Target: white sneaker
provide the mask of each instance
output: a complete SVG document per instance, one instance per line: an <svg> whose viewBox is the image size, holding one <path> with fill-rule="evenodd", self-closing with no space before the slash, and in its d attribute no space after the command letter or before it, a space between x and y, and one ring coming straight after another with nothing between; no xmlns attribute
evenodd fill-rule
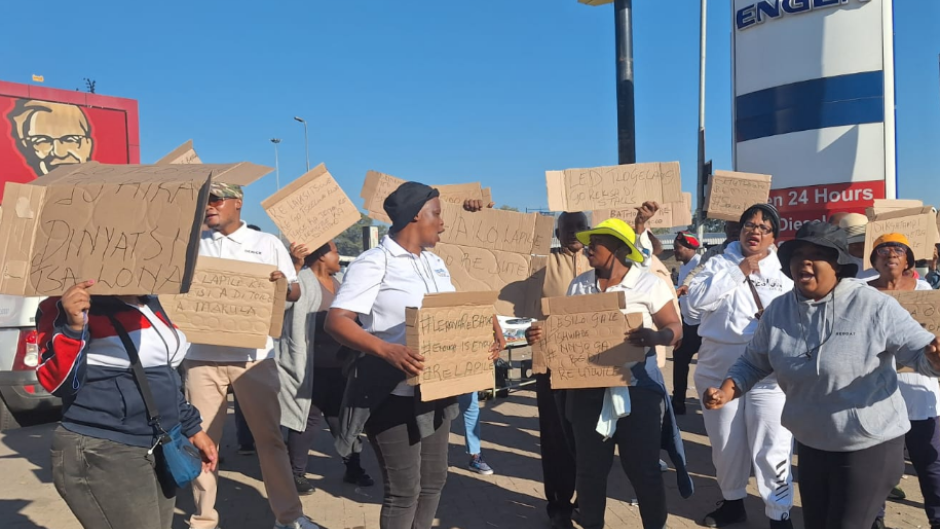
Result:
<svg viewBox="0 0 940 529"><path fill-rule="evenodd" d="M665 461L664 461L660 459L659 462L659 464L661 472L667 472L669 468Z"/></svg>
<svg viewBox="0 0 940 529"><path fill-rule="evenodd" d="M295 521L288 524L284 524L276 523L273 529L320 529L320 527L316 524L309 518L306 516L302 516Z"/></svg>

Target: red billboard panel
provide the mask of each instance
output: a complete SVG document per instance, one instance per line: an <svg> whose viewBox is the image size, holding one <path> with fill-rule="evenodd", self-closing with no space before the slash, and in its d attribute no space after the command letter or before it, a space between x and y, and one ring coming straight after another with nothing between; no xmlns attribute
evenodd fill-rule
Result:
<svg viewBox="0 0 940 529"><path fill-rule="evenodd" d="M885 199L885 182L881 180L863 182L839 183L778 189L771 190L770 201L777 208L781 215L780 240L788 240L794 238L797 230L805 223L814 220L827 221L832 214L841 212L858 213L864 214L867 207L871 207L875 199Z"/></svg>
<svg viewBox="0 0 940 529"><path fill-rule="evenodd" d="M44 175L60 165L95 161L112 164L139 164L138 106L135 100L0 81L0 203L2 203L2 182L29 182Z"/></svg>

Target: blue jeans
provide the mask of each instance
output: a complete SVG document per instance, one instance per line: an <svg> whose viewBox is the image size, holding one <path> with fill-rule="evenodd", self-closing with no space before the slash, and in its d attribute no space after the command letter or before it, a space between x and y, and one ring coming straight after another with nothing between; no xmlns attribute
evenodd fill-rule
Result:
<svg viewBox="0 0 940 529"><path fill-rule="evenodd" d="M479 403L477 393L476 392L468 394L462 395L457 397L460 411L464 417L465 435L467 452L471 455L477 455L481 453L480 441L481 431L481 426L479 418Z"/></svg>

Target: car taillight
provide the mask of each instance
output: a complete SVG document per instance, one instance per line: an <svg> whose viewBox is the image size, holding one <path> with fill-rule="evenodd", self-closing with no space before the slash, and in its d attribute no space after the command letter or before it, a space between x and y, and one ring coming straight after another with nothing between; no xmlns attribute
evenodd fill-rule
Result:
<svg viewBox="0 0 940 529"><path fill-rule="evenodd" d="M21 330L19 336L16 355L14 359L13 366L13 371L34 370L39 364L38 333L34 330Z"/></svg>

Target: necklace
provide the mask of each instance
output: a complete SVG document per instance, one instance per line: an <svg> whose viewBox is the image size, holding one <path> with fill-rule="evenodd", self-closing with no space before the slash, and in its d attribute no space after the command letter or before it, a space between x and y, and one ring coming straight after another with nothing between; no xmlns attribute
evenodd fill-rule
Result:
<svg viewBox="0 0 940 529"><path fill-rule="evenodd" d="M825 338L822 338L819 344L813 347L810 347L802 320L802 313L800 309L800 302L794 289L793 295L796 301L797 319L801 337L804 346L806 350L803 354L798 355L807 359L811 359L814 354L819 355L824 344L826 344L833 335L835 315L835 291L832 292L832 303L833 307L832 316L832 321L828 326L828 332L826 335L827 316L828 302L823 306L823 323Z"/></svg>

